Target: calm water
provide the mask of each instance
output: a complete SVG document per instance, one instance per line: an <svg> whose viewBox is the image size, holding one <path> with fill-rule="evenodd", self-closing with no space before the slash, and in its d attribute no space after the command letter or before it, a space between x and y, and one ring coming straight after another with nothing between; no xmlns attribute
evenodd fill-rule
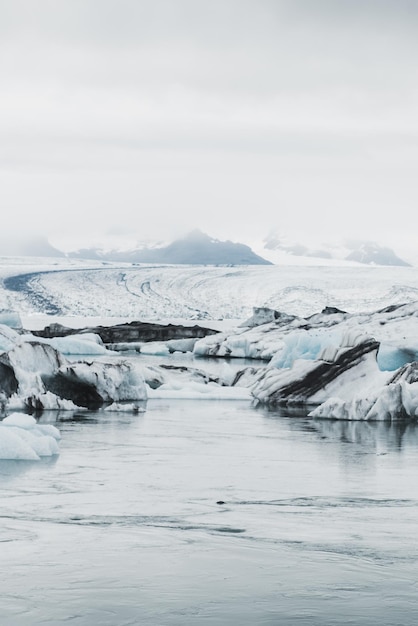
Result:
<svg viewBox="0 0 418 626"><path fill-rule="evenodd" d="M0 594L0 624L15 626L70 624L74 626L257 625L263 626L410 625L418 623L418 427L411 425L323 422L256 409L243 402L149 401L146 412L138 415L109 413L80 414L58 425L62 434L61 455L50 463L0 462L1 500L0 547L3 576ZM55 419L45 414L42 421Z"/></svg>

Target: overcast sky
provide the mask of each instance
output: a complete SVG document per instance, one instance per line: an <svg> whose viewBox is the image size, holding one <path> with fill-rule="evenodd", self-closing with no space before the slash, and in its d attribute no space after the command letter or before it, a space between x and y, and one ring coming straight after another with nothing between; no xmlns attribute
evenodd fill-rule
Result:
<svg viewBox="0 0 418 626"><path fill-rule="evenodd" d="M417 247L418 206L418 1L407 0L0 0L0 200L3 223L9 230L16 227L83 242L111 234L136 238L167 238L198 227L216 237L247 241L264 236L273 227L284 233L329 237L364 236L399 249Z"/></svg>

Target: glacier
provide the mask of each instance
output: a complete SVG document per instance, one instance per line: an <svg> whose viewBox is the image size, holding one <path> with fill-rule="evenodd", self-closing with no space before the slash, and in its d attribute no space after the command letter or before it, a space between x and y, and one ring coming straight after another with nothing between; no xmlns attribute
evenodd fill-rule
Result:
<svg viewBox="0 0 418 626"><path fill-rule="evenodd" d="M331 266L287 267L142 266L107 264L60 259L53 262L40 259L38 265L17 259L12 263L0 259L0 306L4 306L0 322L0 402L3 414L15 410L35 412L47 409L68 411L101 407L106 405L139 407L139 403L156 398L239 398L268 406L306 404L312 417L343 419L399 419L416 417L416 381L412 372L418 357L418 271L414 268L335 267ZM104 329L113 323L139 320L165 324L174 318L202 330L203 337L193 336L192 328L185 336L158 341L132 341L107 343L93 328L82 323L86 315L100 319ZM202 361L202 369L188 367L173 369L163 368L163 361L176 352L187 353ZM253 364L239 369L219 366L216 377L203 372L205 358L220 357L226 365L233 359L250 359ZM62 336L37 336L40 320L56 324L65 320L76 325L68 336L61 326ZM132 352L161 359L161 365L150 366L132 358ZM209 335L203 326L217 328Z"/></svg>
<svg viewBox="0 0 418 626"><path fill-rule="evenodd" d="M254 307L265 307L300 316L312 315L330 305L351 312L374 311L390 305L412 302L418 300L418 267L380 267L352 265L295 266L291 265L251 266L183 266L119 264L66 259L9 259L0 257L0 309L19 311L24 326L29 329L42 316L54 322L77 317L118 318L153 322L172 319L183 320L234 320L238 323L251 315Z"/></svg>

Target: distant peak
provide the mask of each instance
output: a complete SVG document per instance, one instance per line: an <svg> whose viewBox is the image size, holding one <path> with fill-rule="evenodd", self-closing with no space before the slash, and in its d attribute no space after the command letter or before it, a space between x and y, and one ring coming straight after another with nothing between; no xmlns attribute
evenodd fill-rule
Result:
<svg viewBox="0 0 418 626"><path fill-rule="evenodd" d="M185 240L189 240L194 241L198 240L211 241L215 241L215 240L205 233L199 229L194 229L191 231L182 238Z"/></svg>

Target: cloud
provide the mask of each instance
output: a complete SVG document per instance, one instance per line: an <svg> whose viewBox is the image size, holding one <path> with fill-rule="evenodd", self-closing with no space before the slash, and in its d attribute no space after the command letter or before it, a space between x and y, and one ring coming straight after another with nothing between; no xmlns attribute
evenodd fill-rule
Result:
<svg viewBox="0 0 418 626"><path fill-rule="evenodd" d="M418 145L416 71L418 6L410 0L213 0L207 3L200 0L36 0L0 0L1 79L4 93L0 103L0 176L2 213L14 217L18 225L54 232L63 228L74 236L99 234L127 228L153 236L198 226L219 237L239 238L267 232L272 225L321 233L360 232L411 241L418 195L415 179Z"/></svg>

